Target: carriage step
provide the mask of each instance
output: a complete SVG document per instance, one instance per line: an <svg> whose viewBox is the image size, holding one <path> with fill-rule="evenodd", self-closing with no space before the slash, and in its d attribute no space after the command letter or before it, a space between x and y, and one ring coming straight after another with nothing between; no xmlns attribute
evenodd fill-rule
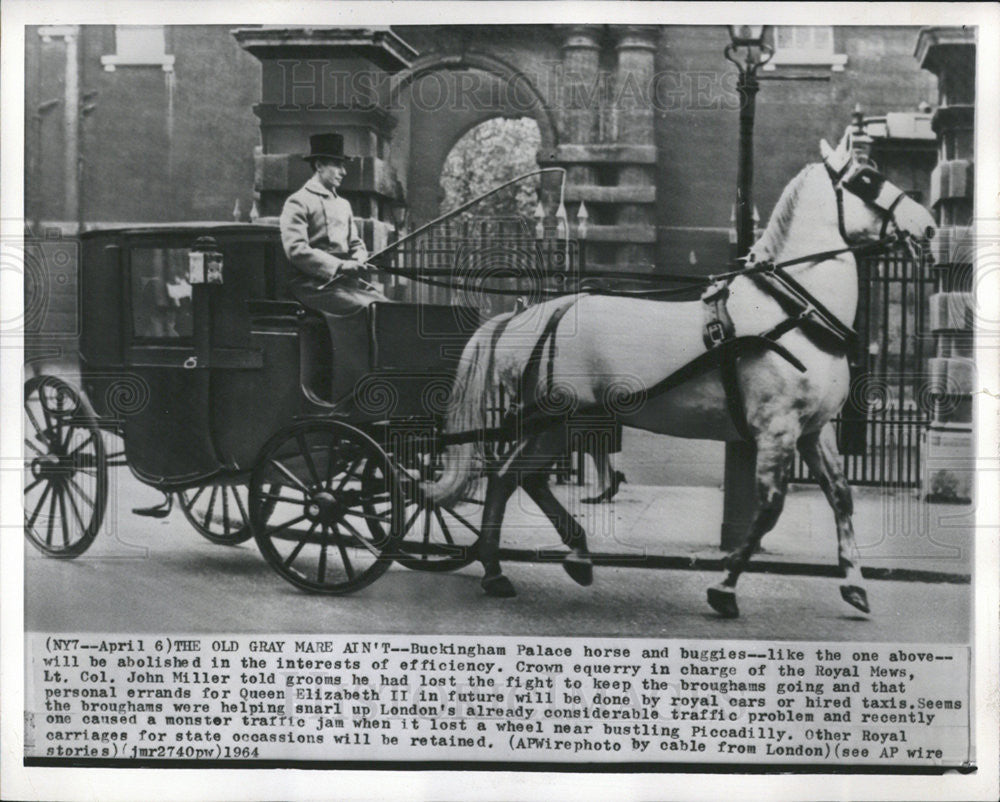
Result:
<svg viewBox="0 0 1000 802"><path fill-rule="evenodd" d="M171 494L164 494L165 499L161 504L148 507L133 508L132 511L134 515L159 519L166 518L170 513L172 509L173 497Z"/></svg>

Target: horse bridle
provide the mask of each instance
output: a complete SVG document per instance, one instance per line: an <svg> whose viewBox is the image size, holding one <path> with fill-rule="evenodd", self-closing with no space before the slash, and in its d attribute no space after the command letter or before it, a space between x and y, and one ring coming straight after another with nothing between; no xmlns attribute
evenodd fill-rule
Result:
<svg viewBox="0 0 1000 802"><path fill-rule="evenodd" d="M783 269L796 264L810 262L847 252L857 253L880 249L892 241L905 241L912 249L913 245L909 234L903 231L895 220L894 211L907 194L887 181L871 162L859 162L854 157L839 170L835 170L825 158L824 164L836 194L839 232L845 243L844 248L808 255L776 264L753 265L743 272L745 276L761 266L760 279L756 282L760 288L774 294L780 303L792 306L786 309L790 317L762 336L772 339L801 324L810 318L821 323L844 345L854 342L857 336L853 328L845 324L804 286ZM844 220L843 197L845 189L876 210L882 222L879 240L869 245L851 245ZM890 221L897 226L893 237L887 236Z"/></svg>
<svg viewBox="0 0 1000 802"><path fill-rule="evenodd" d="M905 192L889 182L871 163L859 163L853 158L838 171L832 168L828 161L824 159L824 165L830 178L836 193L839 231L846 244L850 243L845 225L843 203L843 195L844 189L849 192L877 211L882 220L879 239L886 239L889 223L896 223L894 216L895 209L906 196Z"/></svg>

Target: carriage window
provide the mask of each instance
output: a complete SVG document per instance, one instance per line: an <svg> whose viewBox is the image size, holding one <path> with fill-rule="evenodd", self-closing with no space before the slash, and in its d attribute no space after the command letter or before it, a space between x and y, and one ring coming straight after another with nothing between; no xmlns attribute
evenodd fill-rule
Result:
<svg viewBox="0 0 1000 802"><path fill-rule="evenodd" d="M188 248L136 248L131 250L131 290L133 333L136 338L176 339L193 336L192 289L187 279Z"/></svg>

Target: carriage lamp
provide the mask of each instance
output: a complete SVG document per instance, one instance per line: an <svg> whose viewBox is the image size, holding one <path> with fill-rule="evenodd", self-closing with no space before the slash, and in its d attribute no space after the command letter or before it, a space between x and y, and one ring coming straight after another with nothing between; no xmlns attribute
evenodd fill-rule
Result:
<svg viewBox="0 0 1000 802"><path fill-rule="evenodd" d="M208 235L198 238L190 248L188 262L188 283L193 284L223 284L223 255L216 240Z"/></svg>

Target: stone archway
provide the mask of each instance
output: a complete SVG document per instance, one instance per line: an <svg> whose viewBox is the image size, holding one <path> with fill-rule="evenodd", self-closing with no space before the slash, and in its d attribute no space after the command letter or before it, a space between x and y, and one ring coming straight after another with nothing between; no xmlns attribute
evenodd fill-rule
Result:
<svg viewBox="0 0 1000 802"><path fill-rule="evenodd" d="M590 213L588 251L590 263L611 268L648 269L658 237L654 214L661 203L656 192L657 149L653 137L655 117L647 99L630 95L621 103L606 88L634 84L642 87L652 79L659 35L655 26L552 25L548 26L410 26L385 28L246 28L234 32L239 44L263 62L261 102L253 108L261 120L261 148L255 156L255 185L263 217L278 215L285 198L308 178L301 158L311 133L333 129L342 131L353 159L351 172L342 187L372 248L379 251L393 234L392 207L400 199L409 203L412 221L431 219L438 206L437 187L440 168L451 145L470 126L496 116L534 117L542 140L537 159L541 165L566 168L566 205L571 218L585 201ZM473 72L508 90L508 100L464 119L449 112L411 121L405 95L423 78L450 75L455 82ZM543 197L551 199L553 186L544 180Z"/></svg>
<svg viewBox="0 0 1000 802"><path fill-rule="evenodd" d="M441 213L454 209L506 182L538 170L537 155L540 145L540 132L534 118L526 116L518 118L495 117L468 128L455 142L444 160L439 182L444 198ZM539 200L540 176L534 176L518 183L510 189L474 205L470 211L473 217L488 216L533 217Z"/></svg>
<svg viewBox="0 0 1000 802"><path fill-rule="evenodd" d="M445 160L455 145L468 131L492 118L532 118L537 124L541 139L536 161L545 162L554 158L558 144L558 127L548 105L530 79L522 72L498 58L478 52L465 52L457 55L434 53L418 58L410 68L392 77L387 107L399 113L408 112L410 154L407 181L407 199L413 224L420 224L438 216L442 199L439 181ZM429 93L420 101L421 87L431 85Z"/></svg>
<svg viewBox="0 0 1000 802"><path fill-rule="evenodd" d="M434 72L449 72L475 70L492 75L517 91L527 93L527 108L509 109L513 116L533 116L538 124L542 139L540 153L546 159L555 159L559 141L557 120L542 94L527 74L499 58L488 54L474 51L466 51L458 54L430 53L416 59L409 68L394 75L390 83L388 103L390 109L398 102L401 91L418 79Z"/></svg>

